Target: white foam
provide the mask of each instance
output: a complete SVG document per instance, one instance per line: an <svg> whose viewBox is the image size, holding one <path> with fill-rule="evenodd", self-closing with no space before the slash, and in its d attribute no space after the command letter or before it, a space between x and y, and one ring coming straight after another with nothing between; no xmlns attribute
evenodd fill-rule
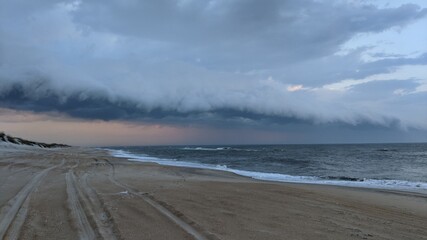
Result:
<svg viewBox="0 0 427 240"><path fill-rule="evenodd" d="M157 163L162 165L171 166L196 168L225 171L260 180L280 182L301 183L316 184L331 185L355 187L386 189L390 189L410 191L425 193L427 193L427 182L416 182L400 180L386 180L366 179L363 181L326 180L319 177L307 176L296 176L284 174L259 172L235 169L229 168L225 165L217 165L198 163L179 161L175 159L163 159L141 154L135 154L120 150L108 149L113 156L128 159L129 161L146 162Z"/></svg>
<svg viewBox="0 0 427 240"><path fill-rule="evenodd" d="M245 149L229 147L217 147L213 148L203 147L183 147L185 148L181 148L181 150L198 151L249 151L254 152L252 151L257 151L259 150L251 149Z"/></svg>
<svg viewBox="0 0 427 240"><path fill-rule="evenodd" d="M222 147L213 148L199 147L185 147L181 149L183 150L200 151L216 151L229 150L232 148Z"/></svg>

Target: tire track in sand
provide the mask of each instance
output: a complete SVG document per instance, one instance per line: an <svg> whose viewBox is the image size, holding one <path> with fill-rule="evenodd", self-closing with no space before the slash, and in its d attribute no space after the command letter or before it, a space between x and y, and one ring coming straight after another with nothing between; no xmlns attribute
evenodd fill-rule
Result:
<svg viewBox="0 0 427 240"><path fill-rule="evenodd" d="M19 235L20 230L26 218L28 210L31 194L45 176L53 169L63 165L65 161L63 159L62 163L43 170L31 179L13 198L9 200L7 204L1 209L0 216L0 239L3 239L7 234L9 239L16 239Z"/></svg>
<svg viewBox="0 0 427 240"><path fill-rule="evenodd" d="M21 229L24 224L28 211L29 208L30 196L28 196L19 210L15 218L14 222L9 228L6 235L5 239L18 239L20 232Z"/></svg>
<svg viewBox="0 0 427 240"><path fill-rule="evenodd" d="M79 236L79 239L88 240L95 239L96 235L90 224L83 208L78 198L78 194L76 186L75 176L72 170L69 170L66 174L66 181L68 200L68 205L71 211L72 216L77 228Z"/></svg>
<svg viewBox="0 0 427 240"><path fill-rule="evenodd" d="M105 160L110 166L111 170L109 176L109 180L117 186L122 188L130 194L134 195L139 197L162 214L197 240L207 240L208 238L206 237L192 226L179 217L156 200L152 197L145 193L141 193L136 191L124 184L116 180L115 175L115 166L109 160ZM212 236L213 238L217 237Z"/></svg>
<svg viewBox="0 0 427 240"><path fill-rule="evenodd" d="M85 173L80 180L80 189L78 186L78 191L80 198L83 202L85 206L87 206L88 211L92 217L97 227L97 229L102 238L106 240L115 240L117 239L114 233L119 231L114 231L115 227L111 215L104 206L103 202L100 201L95 190L89 186L88 179L88 173Z"/></svg>
<svg viewBox="0 0 427 240"><path fill-rule="evenodd" d="M114 223L109 213L105 208L103 204L99 199L94 189L91 188L88 183L88 173L84 173L81 177L75 175L73 169L78 168L79 161L67 172L66 177L68 204L70 209L76 226L78 230L80 239L90 239L101 238L107 240L116 240L117 238L114 232L118 232L114 225Z"/></svg>

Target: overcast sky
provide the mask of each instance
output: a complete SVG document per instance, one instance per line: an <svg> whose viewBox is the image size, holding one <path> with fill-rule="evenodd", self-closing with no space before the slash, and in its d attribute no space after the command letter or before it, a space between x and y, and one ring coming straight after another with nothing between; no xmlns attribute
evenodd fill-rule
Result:
<svg viewBox="0 0 427 240"><path fill-rule="evenodd" d="M268 143L387 142L427 141L427 1L417 0L335 0L174 0L54 1L0 0L0 130L25 137L82 145Z"/></svg>

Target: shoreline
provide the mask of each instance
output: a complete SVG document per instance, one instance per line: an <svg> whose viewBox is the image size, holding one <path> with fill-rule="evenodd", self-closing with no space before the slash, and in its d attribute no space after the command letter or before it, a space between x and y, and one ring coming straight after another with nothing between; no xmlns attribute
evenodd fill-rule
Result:
<svg viewBox="0 0 427 240"><path fill-rule="evenodd" d="M153 163L138 163L110 156L105 150L86 148L70 148L54 150L33 149L20 151L15 149L0 154L0 236L16 236L20 239L76 239L84 237L102 239L317 239L427 239L427 196L414 193L374 189L297 183L267 182L237 175L233 173L213 170L164 166Z"/></svg>
<svg viewBox="0 0 427 240"><path fill-rule="evenodd" d="M229 168L227 166L219 165L213 165L200 163L181 161L177 161L174 159L164 159L150 156L143 154L137 154L122 150L103 148L97 148L106 152L112 156L136 162L145 163L155 163L164 166L170 166L188 168L206 169L210 170L228 172L252 179L271 182L288 183L294 183L320 185L337 186L357 188L375 189L384 190L409 192L427 195L427 182L415 182L403 180L379 179L361 179L351 180L329 179L313 176L299 176L277 173L257 172L253 171Z"/></svg>

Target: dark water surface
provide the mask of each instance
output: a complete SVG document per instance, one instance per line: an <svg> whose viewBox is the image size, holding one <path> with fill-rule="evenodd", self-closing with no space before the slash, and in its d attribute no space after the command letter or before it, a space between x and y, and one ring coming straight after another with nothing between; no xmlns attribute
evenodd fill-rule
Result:
<svg viewBox="0 0 427 240"><path fill-rule="evenodd" d="M128 158L137 161L144 161L157 162L161 164L224 170L234 172L238 174L265 180L299 182L307 182L331 184L380 187L391 188L402 188L427 189L427 143L413 143L409 144L355 144L323 145L253 145L231 146L220 145L216 146L173 146L127 147L112 148L112 155Z"/></svg>

